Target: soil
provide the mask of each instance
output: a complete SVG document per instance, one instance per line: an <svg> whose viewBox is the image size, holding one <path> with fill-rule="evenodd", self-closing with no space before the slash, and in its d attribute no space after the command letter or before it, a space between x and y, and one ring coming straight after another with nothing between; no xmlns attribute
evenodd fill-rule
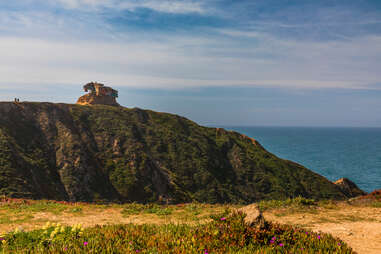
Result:
<svg viewBox="0 0 381 254"><path fill-rule="evenodd" d="M353 250L360 254L381 254L381 208L365 207L358 207L346 205L342 205L334 209L319 208L313 213L308 212L300 213L289 213L283 210L273 210L264 213L264 217L268 220L284 224L300 225L304 228L319 232L329 233L336 237L340 238L351 246Z"/></svg>

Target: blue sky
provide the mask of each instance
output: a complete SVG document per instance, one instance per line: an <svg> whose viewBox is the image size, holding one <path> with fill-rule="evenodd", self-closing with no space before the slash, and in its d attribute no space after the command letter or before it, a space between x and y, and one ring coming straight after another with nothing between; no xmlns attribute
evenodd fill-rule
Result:
<svg viewBox="0 0 381 254"><path fill-rule="evenodd" d="M15 97L25 100L74 103L79 96L83 94L82 85L90 81L102 82L119 90L119 102L125 107L137 107L180 114L201 124L218 125L333 126L381 126L381 0L244 0L240 1L210 0L196 1L158 0L18 0L18 1L0 1L0 100L11 100Z"/></svg>

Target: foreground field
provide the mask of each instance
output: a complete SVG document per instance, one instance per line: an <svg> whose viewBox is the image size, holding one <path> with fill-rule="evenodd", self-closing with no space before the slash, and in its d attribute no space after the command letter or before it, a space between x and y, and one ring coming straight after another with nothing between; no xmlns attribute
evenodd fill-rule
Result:
<svg viewBox="0 0 381 254"><path fill-rule="evenodd" d="M258 205L264 210L264 215L267 220L284 224L296 225L304 229L291 228L286 226L270 225L267 229L260 232L241 223L240 214L229 218L227 213L241 207L228 205L188 204L164 206L131 204L117 205L93 205L81 203L62 203L47 201L5 200L0 207L0 229L6 242L1 246L5 250L18 249L20 253L29 250L38 243L41 253L47 251L69 253L92 250L97 252L111 248L117 248L123 254L123 246L128 246L127 252L157 253L176 250L180 253L186 250L192 253L222 253L228 251L239 253L284 251L283 252L309 253L308 248L320 249L322 253L327 252L352 253L345 243L359 253L381 253L381 210L378 203L356 205L345 203L318 203L301 199L288 202L263 202ZM148 241L153 238L158 245L162 241L161 252L154 243ZM343 242L320 232L331 233L333 237L339 237ZM134 243L134 239L140 239L137 244L124 245L126 243ZM73 226L78 224L82 226L73 230ZM96 225L109 225L104 227L93 227ZM125 242L128 237L132 237L129 242ZM127 226L119 224L133 223ZM26 234L22 231L34 231ZM4 234L13 230L12 234ZM51 238L51 233L57 231ZM97 236L103 235L102 240ZM231 249L224 249L226 245Z"/></svg>

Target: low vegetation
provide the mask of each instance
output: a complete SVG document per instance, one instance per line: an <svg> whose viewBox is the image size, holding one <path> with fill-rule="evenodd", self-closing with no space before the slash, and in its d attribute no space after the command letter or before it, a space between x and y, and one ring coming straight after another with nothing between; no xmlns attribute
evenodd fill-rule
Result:
<svg viewBox="0 0 381 254"><path fill-rule="evenodd" d="M62 201L34 200L3 198L0 203L0 238L0 253L103 253L152 253L318 253L354 253L346 244L330 235L319 233L319 223L363 223L381 223L380 217L371 215L377 213L378 199L359 199L339 202L330 200L320 201L298 197L281 201L274 200L262 201L257 204L264 213L265 218L283 224L268 223L265 228L259 229L244 223L242 214L233 213L242 205L192 203L172 205L146 204L133 203L119 204L70 203ZM350 244L351 231L348 236L339 235Z"/></svg>
<svg viewBox="0 0 381 254"><path fill-rule="evenodd" d="M44 228L30 232L14 231L1 236L1 245L0 250L4 253L205 253L326 253L353 253L351 248L345 243L327 234L315 233L294 227L269 223L262 229L247 224L244 220L245 215L241 213L234 213L229 216L225 213L213 216L210 222L193 226L184 224L150 225L138 225L130 224L124 225L100 226L84 229L81 225L69 226L63 226L59 224L46 224Z"/></svg>

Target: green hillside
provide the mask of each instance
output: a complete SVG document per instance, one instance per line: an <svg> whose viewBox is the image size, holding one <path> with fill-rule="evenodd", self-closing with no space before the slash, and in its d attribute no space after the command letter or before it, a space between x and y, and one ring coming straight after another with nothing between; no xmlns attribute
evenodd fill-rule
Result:
<svg viewBox="0 0 381 254"><path fill-rule="evenodd" d="M238 133L220 129L203 127L185 118L175 115L134 108L133 109L100 105L94 106L83 106L67 104L39 103L21 103L1 102L0 107L0 194L16 197L41 198L76 201L114 201L163 202L173 203L195 201L214 203L247 203L263 199L282 199L299 196L317 199L331 198L342 199L346 197L338 187L323 177L294 162L281 159L266 151L258 142Z"/></svg>

